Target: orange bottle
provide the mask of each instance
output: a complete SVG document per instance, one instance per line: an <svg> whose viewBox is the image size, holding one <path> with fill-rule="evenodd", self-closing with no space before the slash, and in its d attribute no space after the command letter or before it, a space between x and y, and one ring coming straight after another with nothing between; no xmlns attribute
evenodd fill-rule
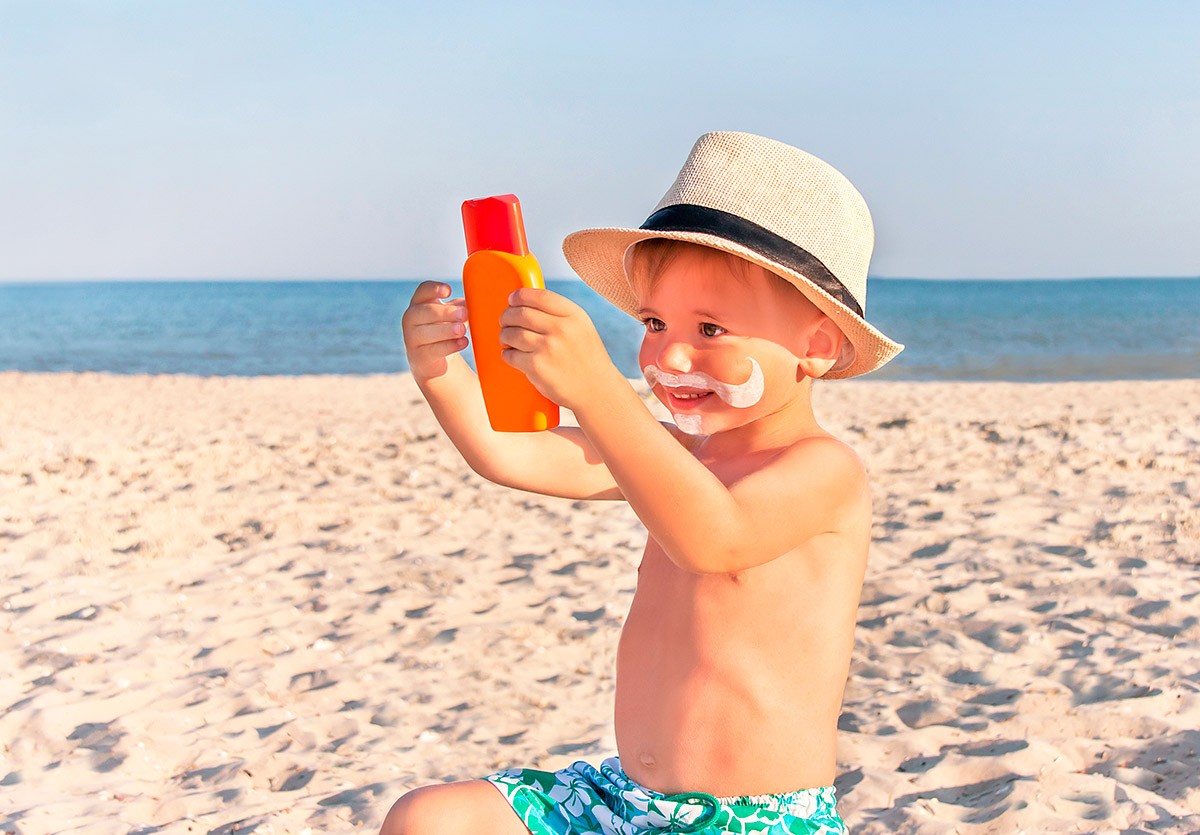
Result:
<svg viewBox="0 0 1200 835"><path fill-rule="evenodd" d="M524 374L502 360L499 319L508 306L509 294L522 287L545 288L540 266L528 249L519 202L515 195L507 194L463 202L462 211L468 256L463 268L463 281L473 353L490 424L495 431L526 432L553 428L559 425L559 407L539 392Z"/></svg>

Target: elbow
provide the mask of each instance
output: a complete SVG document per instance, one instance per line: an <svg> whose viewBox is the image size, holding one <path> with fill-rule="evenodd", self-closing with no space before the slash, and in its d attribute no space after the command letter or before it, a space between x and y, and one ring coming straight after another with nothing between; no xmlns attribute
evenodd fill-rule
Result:
<svg viewBox="0 0 1200 835"><path fill-rule="evenodd" d="M490 482L507 487L513 486L510 478L506 478L504 468L497 466L496 463L484 457L472 456L464 456L464 460L473 472L480 477Z"/></svg>
<svg viewBox="0 0 1200 835"><path fill-rule="evenodd" d="M769 560L757 558L753 551L736 542L721 543L718 541L706 540L694 544L678 546L664 549L669 559L680 569L694 574L736 574Z"/></svg>
<svg viewBox="0 0 1200 835"><path fill-rule="evenodd" d="M506 474L500 469L481 466L478 467L472 466L472 470L479 476L489 482L503 487L517 489L525 489L519 481L511 477L511 474Z"/></svg>
<svg viewBox="0 0 1200 835"><path fill-rule="evenodd" d="M661 544L669 559L680 569L696 574L735 575L750 569L758 567L784 556L789 552L789 546L783 541L768 536L756 535L753 531L741 526L727 525L718 529L698 530L684 540Z"/></svg>

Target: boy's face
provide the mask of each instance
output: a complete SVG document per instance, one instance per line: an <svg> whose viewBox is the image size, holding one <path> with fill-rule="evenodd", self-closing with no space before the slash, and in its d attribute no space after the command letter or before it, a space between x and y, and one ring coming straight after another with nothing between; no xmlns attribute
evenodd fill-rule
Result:
<svg viewBox="0 0 1200 835"><path fill-rule="evenodd" d="M801 381L800 359L807 352L809 338L826 317L798 293L756 265L741 269L720 254L697 248L681 253L667 264L654 282L633 281L639 295L639 316L647 326L638 361L659 400L669 409L680 429L689 434L712 434L741 426L779 409L798 394Z"/></svg>

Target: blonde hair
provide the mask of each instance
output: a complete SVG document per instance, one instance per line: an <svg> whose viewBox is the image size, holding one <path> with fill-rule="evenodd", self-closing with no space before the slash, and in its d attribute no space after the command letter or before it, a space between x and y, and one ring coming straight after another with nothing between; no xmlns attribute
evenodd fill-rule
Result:
<svg viewBox="0 0 1200 835"><path fill-rule="evenodd" d="M725 262L734 277L746 282L758 269L790 287L788 282L756 264L727 252L692 242L657 238L651 238L632 244L624 254L624 266L626 275L635 290L651 289L665 269L687 251L702 253L706 257Z"/></svg>

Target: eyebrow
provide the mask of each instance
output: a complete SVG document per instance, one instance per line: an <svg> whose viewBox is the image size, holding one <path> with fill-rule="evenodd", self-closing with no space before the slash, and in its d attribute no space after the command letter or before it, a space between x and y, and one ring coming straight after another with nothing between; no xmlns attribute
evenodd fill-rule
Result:
<svg viewBox="0 0 1200 835"><path fill-rule="evenodd" d="M704 320L710 320L714 322L720 321L723 317L716 315L705 310L693 309L690 314ZM653 308L647 307L641 307L636 311L638 317L653 316L657 317L659 315Z"/></svg>

